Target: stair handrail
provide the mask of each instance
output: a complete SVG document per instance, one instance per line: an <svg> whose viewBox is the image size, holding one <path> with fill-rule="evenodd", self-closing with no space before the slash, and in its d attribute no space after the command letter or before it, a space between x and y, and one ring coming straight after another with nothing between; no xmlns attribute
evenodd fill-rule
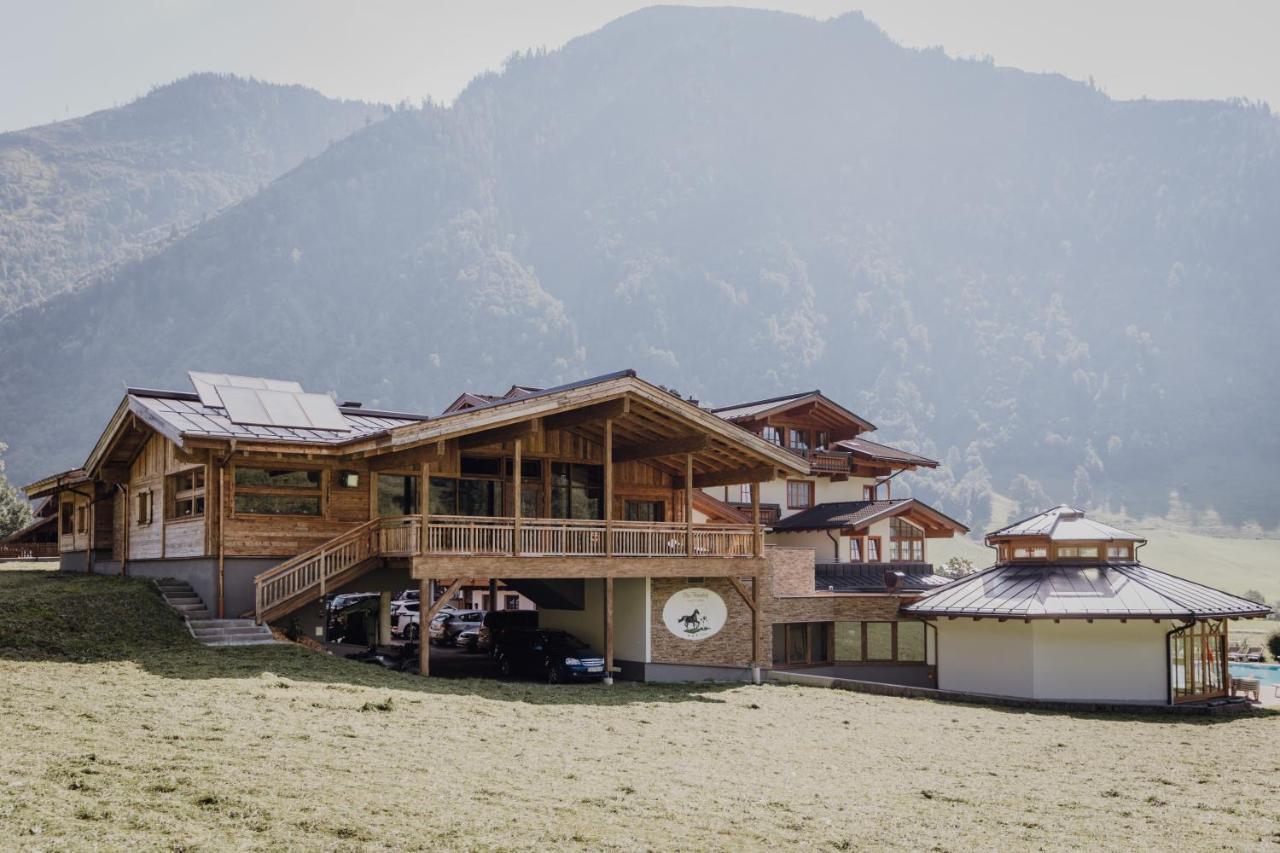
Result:
<svg viewBox="0 0 1280 853"><path fill-rule="evenodd" d="M318 561L323 562L326 556L344 546L364 536L368 536L368 550L365 558L378 556L380 536L370 534L380 528L383 518L376 517L354 527L310 550L296 556L254 577L255 595L255 619L261 623L263 612L281 602L297 595L303 590L296 590L274 601L268 602L263 600L264 583L277 579L292 572L296 572ZM327 578L322 565L320 576L316 584L323 592ZM351 567L344 566L330 573L335 575Z"/></svg>

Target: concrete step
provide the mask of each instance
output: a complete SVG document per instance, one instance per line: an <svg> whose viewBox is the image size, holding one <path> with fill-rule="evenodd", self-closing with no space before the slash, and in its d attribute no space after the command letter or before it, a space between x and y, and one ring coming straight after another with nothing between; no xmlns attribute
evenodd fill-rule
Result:
<svg viewBox="0 0 1280 853"><path fill-rule="evenodd" d="M256 626L252 627L226 627L204 628L193 628L193 632L197 639L228 637L272 636L271 632L263 626Z"/></svg>
<svg viewBox="0 0 1280 853"><path fill-rule="evenodd" d="M171 606L176 610L184 614L190 612L196 611L207 612L207 610L202 602L198 599L188 603L171 603Z"/></svg>
<svg viewBox="0 0 1280 853"><path fill-rule="evenodd" d="M261 645L280 644L274 637L273 636L238 637L202 640L205 645L213 647L232 646Z"/></svg>
<svg viewBox="0 0 1280 853"><path fill-rule="evenodd" d="M212 617L213 614L206 610L203 610L184 612L180 614L190 621L193 620L206 620Z"/></svg>
<svg viewBox="0 0 1280 853"><path fill-rule="evenodd" d="M189 584L157 584L158 588L164 593L185 592L190 594L194 594L193 589Z"/></svg>
<svg viewBox="0 0 1280 853"><path fill-rule="evenodd" d="M166 595L165 598L168 603L174 606L196 604L203 606L203 601L197 596L192 595L182 596L172 596Z"/></svg>
<svg viewBox="0 0 1280 853"><path fill-rule="evenodd" d="M248 627L256 627L256 623L251 619L243 619L239 618L229 619L218 619L210 618L200 619L193 618L188 621L193 630L207 628L225 628Z"/></svg>

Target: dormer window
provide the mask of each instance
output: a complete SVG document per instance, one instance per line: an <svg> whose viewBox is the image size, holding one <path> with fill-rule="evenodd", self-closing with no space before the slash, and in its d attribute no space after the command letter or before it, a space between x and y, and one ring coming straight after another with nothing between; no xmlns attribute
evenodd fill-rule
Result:
<svg viewBox="0 0 1280 853"><path fill-rule="evenodd" d="M1098 550L1097 546L1057 546L1056 553L1058 558L1087 559L1097 559L1098 555Z"/></svg>
<svg viewBox="0 0 1280 853"><path fill-rule="evenodd" d="M1048 550L1046 546L1015 546L1013 549L1013 559L1045 559L1048 555Z"/></svg>
<svg viewBox="0 0 1280 853"><path fill-rule="evenodd" d="M1115 560L1133 560L1133 549L1131 544L1112 544L1107 547L1107 553L1108 559Z"/></svg>

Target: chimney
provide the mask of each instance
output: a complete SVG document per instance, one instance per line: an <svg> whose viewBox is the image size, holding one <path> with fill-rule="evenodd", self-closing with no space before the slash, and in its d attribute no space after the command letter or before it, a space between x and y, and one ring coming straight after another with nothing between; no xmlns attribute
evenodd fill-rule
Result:
<svg viewBox="0 0 1280 853"><path fill-rule="evenodd" d="M902 573L894 570L885 570L883 576L885 591L890 593L894 593L898 591L903 577Z"/></svg>

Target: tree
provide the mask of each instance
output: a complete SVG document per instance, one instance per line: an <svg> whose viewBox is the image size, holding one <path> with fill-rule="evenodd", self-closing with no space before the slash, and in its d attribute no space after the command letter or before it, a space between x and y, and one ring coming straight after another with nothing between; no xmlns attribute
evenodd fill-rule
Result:
<svg viewBox="0 0 1280 853"><path fill-rule="evenodd" d="M0 538L5 537L29 523L32 517L29 504L23 495L9 484L3 473L4 469L3 452L7 449L7 445L0 441Z"/></svg>
<svg viewBox="0 0 1280 853"><path fill-rule="evenodd" d="M1280 631L1271 635L1267 641L1267 646L1272 656L1273 660L1280 661Z"/></svg>
<svg viewBox="0 0 1280 853"><path fill-rule="evenodd" d="M953 579L962 578L974 572L974 566L971 560L953 555L946 563L937 569L937 573L942 576Z"/></svg>
<svg viewBox="0 0 1280 853"><path fill-rule="evenodd" d="M1265 596L1259 591L1255 589L1250 589L1245 591L1241 597L1247 600L1261 604L1266 604Z"/></svg>

